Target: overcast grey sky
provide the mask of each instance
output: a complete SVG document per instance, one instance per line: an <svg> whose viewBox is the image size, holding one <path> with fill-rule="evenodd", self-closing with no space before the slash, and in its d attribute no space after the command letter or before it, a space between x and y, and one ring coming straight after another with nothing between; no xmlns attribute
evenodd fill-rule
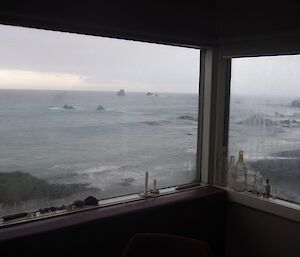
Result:
<svg viewBox="0 0 300 257"><path fill-rule="evenodd" d="M33 29L0 25L0 89L50 89L73 90L97 90L114 91L123 88L127 91L175 92L198 93L199 75L200 51L195 49L138 42L75 34Z"/></svg>
<svg viewBox="0 0 300 257"><path fill-rule="evenodd" d="M260 95L265 96L300 97L300 55L288 55L284 56L259 57L253 58L234 58L232 62L231 89L231 93L237 95Z"/></svg>

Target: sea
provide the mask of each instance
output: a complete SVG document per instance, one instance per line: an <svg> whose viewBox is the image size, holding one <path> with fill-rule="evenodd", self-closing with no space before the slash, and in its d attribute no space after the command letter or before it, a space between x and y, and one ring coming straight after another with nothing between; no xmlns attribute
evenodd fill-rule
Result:
<svg viewBox="0 0 300 257"><path fill-rule="evenodd" d="M102 199L119 195L141 192L144 188L145 172L149 171L149 187L152 188L152 181L156 179L158 188L193 182L197 177L195 166L197 144L198 112L198 94L183 94L165 93L151 94L131 92L126 92L126 96L117 96L116 92L53 91L23 90L0 90L0 172L22 171L53 184L83 184L92 189L98 189L97 198ZM74 196L66 199L60 199L50 204L58 204L76 199ZM37 204L35 200L29 207L34 208ZM75 197L86 197L89 192Z"/></svg>
<svg viewBox="0 0 300 257"><path fill-rule="evenodd" d="M184 184L196 181L199 177L196 171L197 136L198 124L198 95L169 93L147 94L143 92L126 92L126 96L118 96L116 92L53 91L23 90L0 90L0 172L22 171L51 184L66 185L84 185L86 189L59 199L36 199L12 205L0 205L0 215L31 209L68 204L77 199L83 199L91 194L100 199L141 192L144 188L145 172L149 171L149 187L153 187L153 180L156 179L158 188L162 188ZM297 98L289 97L231 96L228 150L228 156L234 156L237 161L238 151L243 150L248 171L260 172L264 180L268 178L277 198L300 203L300 108L290 105Z"/></svg>

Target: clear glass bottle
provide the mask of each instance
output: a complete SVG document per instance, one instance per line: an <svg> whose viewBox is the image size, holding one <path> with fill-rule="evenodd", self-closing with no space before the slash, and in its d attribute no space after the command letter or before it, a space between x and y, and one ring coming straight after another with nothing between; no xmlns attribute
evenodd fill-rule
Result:
<svg viewBox="0 0 300 257"><path fill-rule="evenodd" d="M234 156L231 156L230 158L229 167L228 165L227 180L227 185L229 188L233 188L233 186L235 178L235 163Z"/></svg>
<svg viewBox="0 0 300 257"><path fill-rule="evenodd" d="M255 191L255 180L256 172L253 170L248 169L247 171L246 182L247 191L253 193L255 193L256 189Z"/></svg>
<svg viewBox="0 0 300 257"><path fill-rule="evenodd" d="M255 175L254 184L255 184L254 188L255 186L255 191L257 195L261 195L262 193L262 186L263 180L262 176L258 170L257 173Z"/></svg>
<svg viewBox="0 0 300 257"><path fill-rule="evenodd" d="M246 167L243 156L243 151L240 151L239 154L239 158L235 166L235 177L233 185L233 189L237 191L242 192L246 190Z"/></svg>

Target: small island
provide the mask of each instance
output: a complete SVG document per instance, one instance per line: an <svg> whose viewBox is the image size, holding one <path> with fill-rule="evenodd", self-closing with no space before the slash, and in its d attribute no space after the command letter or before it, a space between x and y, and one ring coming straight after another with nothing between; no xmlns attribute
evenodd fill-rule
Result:
<svg viewBox="0 0 300 257"><path fill-rule="evenodd" d="M104 107L101 105L99 105L96 110L104 110Z"/></svg>
<svg viewBox="0 0 300 257"><path fill-rule="evenodd" d="M124 89L120 89L117 93L117 96L125 96L125 90Z"/></svg>
<svg viewBox="0 0 300 257"><path fill-rule="evenodd" d="M158 94L157 93L147 92L146 95L149 96L158 96Z"/></svg>
<svg viewBox="0 0 300 257"><path fill-rule="evenodd" d="M71 105L67 105L66 103L63 107L63 109L76 109Z"/></svg>

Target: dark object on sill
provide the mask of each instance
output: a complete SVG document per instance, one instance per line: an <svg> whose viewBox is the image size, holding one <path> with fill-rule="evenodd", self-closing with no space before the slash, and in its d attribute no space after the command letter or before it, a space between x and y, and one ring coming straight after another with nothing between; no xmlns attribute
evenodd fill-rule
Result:
<svg viewBox="0 0 300 257"><path fill-rule="evenodd" d="M66 209L66 206L64 205L59 206L61 207L56 207L57 210L62 210Z"/></svg>
<svg viewBox="0 0 300 257"><path fill-rule="evenodd" d="M6 221L25 217L29 214L25 212L22 213L18 213L9 215L2 216L3 221Z"/></svg>
<svg viewBox="0 0 300 257"><path fill-rule="evenodd" d="M81 200L75 200L73 203L74 206L78 208L83 207L85 204L85 202Z"/></svg>
<svg viewBox="0 0 300 257"><path fill-rule="evenodd" d="M57 208L52 206L51 208L50 206L50 211L56 211L57 209Z"/></svg>
<svg viewBox="0 0 300 257"><path fill-rule="evenodd" d="M44 214L50 211L50 208L46 207L47 208L43 208L39 209L39 212L42 214Z"/></svg>
<svg viewBox="0 0 300 257"><path fill-rule="evenodd" d="M168 234L150 233L141 233L137 234L130 240L122 254L121 257L164 257L168 256L177 257L187 256L192 257L207 257L211 256L209 246L205 242L191 238L180 236Z"/></svg>
<svg viewBox="0 0 300 257"><path fill-rule="evenodd" d="M86 205L98 205L98 200L94 197L92 196L88 196L84 201Z"/></svg>

